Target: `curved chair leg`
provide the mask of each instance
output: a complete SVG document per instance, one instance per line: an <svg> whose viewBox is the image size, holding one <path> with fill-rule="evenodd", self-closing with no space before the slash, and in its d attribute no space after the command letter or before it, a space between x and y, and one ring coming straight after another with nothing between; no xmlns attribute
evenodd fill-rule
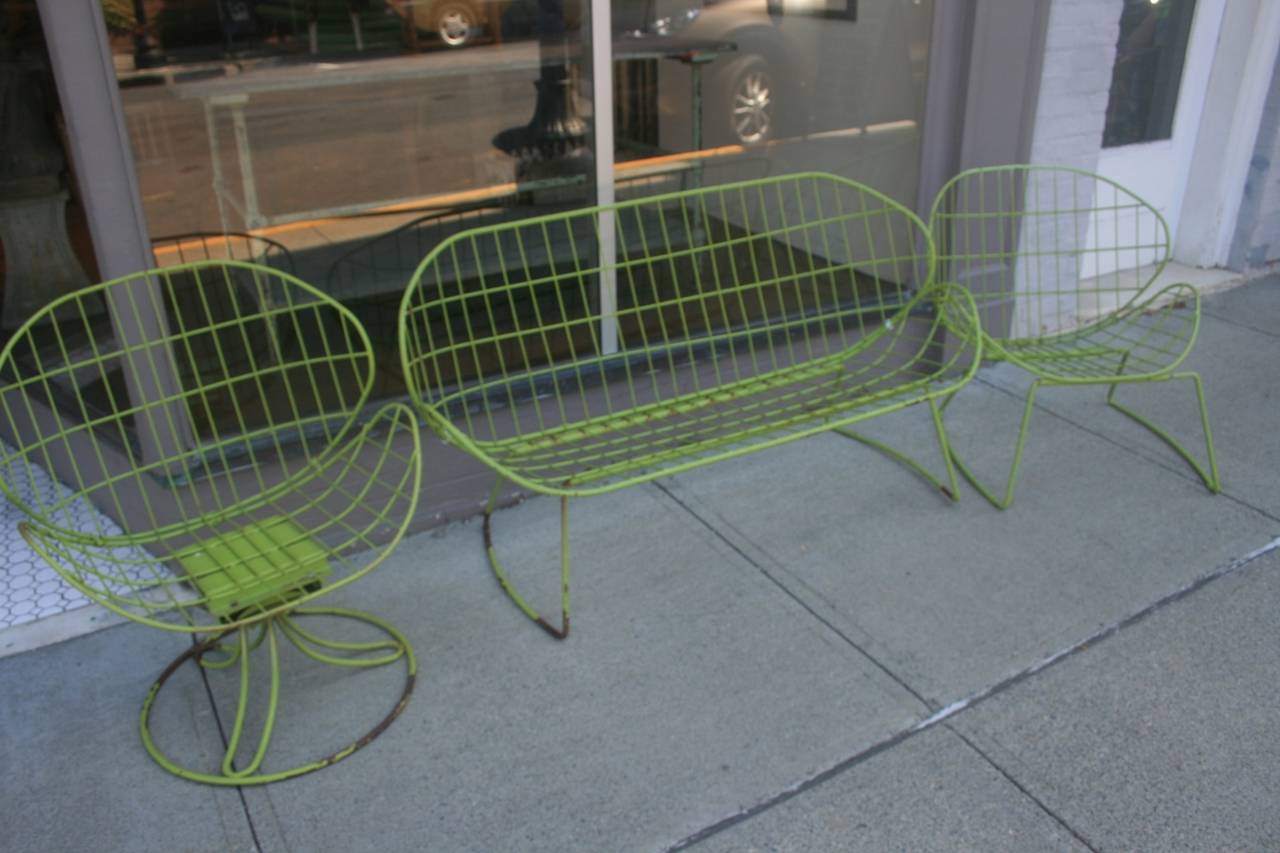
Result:
<svg viewBox="0 0 1280 853"><path fill-rule="evenodd" d="M145 748L155 761L173 774L194 781L218 785L257 785L286 779L324 768L348 756L372 741L405 709L416 681L416 659L408 640L388 623L359 611L334 608L301 608L261 622L257 637L249 637L254 626L245 626L210 638L187 649L166 668L151 687L143 705L139 727ZM403 693L389 714L367 733L343 749L317 760L285 770L262 772L262 765L270 744L278 709L280 675L278 635L282 635L314 661L337 666L362 668L383 666L405 658L408 671ZM224 659L206 663L211 669L240 665L240 685L235 716L219 773L202 772L181 766L160 751L150 733L150 715L161 688L181 665L193 659L204 664L205 655L219 651L227 655ZM235 764L248 716L251 674L250 659L254 649L266 644L270 669L269 698L252 758L242 767ZM385 633L389 639L357 643L325 639L299 626L294 618L319 615L337 617L365 623ZM223 646L223 640L233 634L239 642Z"/></svg>
<svg viewBox="0 0 1280 853"><path fill-rule="evenodd" d="M951 457L956 465L967 481L995 507L1003 510L1008 508L1012 502L1022 455L1034 406L1035 396L1043 380L1036 378L1031 384L1025 399L1024 408L1012 462L1003 498L998 497L993 490L980 481L957 454L952 450ZM954 393L943 401L941 408L944 410L954 397Z"/></svg>
<svg viewBox="0 0 1280 853"><path fill-rule="evenodd" d="M1202 480L1211 493L1216 494L1221 493L1221 483L1203 389L1201 377L1196 372L1182 372L1169 375L1168 380L1188 379L1192 381L1195 387L1207 453L1208 469L1202 466L1181 443L1166 431L1135 411L1115 401L1114 396L1118 383L1110 383L1106 399L1107 404L1150 431L1168 445L1186 461Z"/></svg>
<svg viewBox="0 0 1280 853"><path fill-rule="evenodd" d="M944 484L920 463L906 454L879 441L847 428L835 428L833 432L873 448L909 468L924 479L953 502L958 501L959 496L955 466L953 464L953 453L942 422L941 412L934 398L930 398L929 402L941 453L943 457L948 477L948 484Z"/></svg>
<svg viewBox="0 0 1280 853"><path fill-rule="evenodd" d="M521 611L555 639L564 640L569 634L570 627L569 606L570 602L568 532L568 496L561 496L561 599L562 617L561 626L557 628L540 615L518 592L508 578L494 548L491 529L492 517L503 480L500 476L495 483L485 510L483 524L484 543L491 567L501 587Z"/></svg>

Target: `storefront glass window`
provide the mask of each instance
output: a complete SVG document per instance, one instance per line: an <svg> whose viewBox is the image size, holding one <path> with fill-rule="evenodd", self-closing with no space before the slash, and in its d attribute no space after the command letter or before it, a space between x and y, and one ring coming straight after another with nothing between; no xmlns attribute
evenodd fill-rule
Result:
<svg viewBox="0 0 1280 853"><path fill-rule="evenodd" d="M1194 9L1195 0L1123 0L1119 35L1103 137L1103 147L1113 147L1170 138Z"/></svg>
<svg viewBox="0 0 1280 853"><path fill-rule="evenodd" d="M617 154L619 190L629 177L644 172L653 153L690 152L683 167L698 173L686 179L707 183L808 170L827 171L860 180L913 207L918 183L919 145L933 0L671 0L642 3L614 0Z"/></svg>
<svg viewBox="0 0 1280 853"><path fill-rule="evenodd" d="M0 295L0 341L52 299L88 284L97 273L84 213L79 200L74 171L64 143L64 123L35 0L6 3L0 19Z"/></svg>
<svg viewBox="0 0 1280 853"><path fill-rule="evenodd" d="M920 138L932 0L611 0L512 0L104 0L103 7L156 266L209 257L251 259L287 270L344 302L364 323L378 352L378 393L391 398L406 393L397 348L396 312L405 286L419 262L440 242L460 229L588 204L602 196L622 199L739 179L815 169L859 179L910 205L917 191ZM614 150L600 152L592 129L593 81L591 8L610 14ZM597 188L599 160L615 164Z"/></svg>
<svg viewBox="0 0 1280 853"><path fill-rule="evenodd" d="M149 0L104 3L121 96L155 260L158 267L206 257L252 259L286 270L342 300L363 321L379 353L379 389L385 397L403 394L396 349L396 309L405 284L418 261L441 239L467 224L530 215L593 199L589 103L574 88L589 71L581 63L585 14L578 0L383 2L379 0Z"/></svg>

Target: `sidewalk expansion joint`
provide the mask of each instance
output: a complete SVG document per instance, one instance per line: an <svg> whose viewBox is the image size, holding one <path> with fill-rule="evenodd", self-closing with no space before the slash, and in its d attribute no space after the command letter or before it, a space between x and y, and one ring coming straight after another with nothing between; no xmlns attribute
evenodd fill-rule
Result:
<svg viewBox="0 0 1280 853"><path fill-rule="evenodd" d="M1073 827L1063 818L1001 766L967 736L948 723L944 725L948 731L959 739L972 751L1045 814L1085 847L1093 853L1098 853L1099 847L1091 842L1080 832Z"/></svg>
<svg viewBox="0 0 1280 853"><path fill-rule="evenodd" d="M1217 314L1211 311L1206 310L1202 312L1205 316L1210 317L1217 321L1269 337L1276 338L1280 337L1275 331L1262 328L1245 323L1238 320Z"/></svg>
<svg viewBox="0 0 1280 853"><path fill-rule="evenodd" d="M771 583L818 622L868 661L928 710L937 711L939 704L926 698L887 665L878 659L830 620L819 613L807 602L771 573L769 569L751 556L738 544L707 520L663 483L654 481L656 487L766 578ZM734 530L742 537L741 531Z"/></svg>
<svg viewBox="0 0 1280 853"><path fill-rule="evenodd" d="M769 798L706 827L666 848L666 853L684 850L790 800L832 779L911 738L949 720L959 714L1005 692L1040 673L1083 651L1115 636L1216 581L1239 572L1261 558L1280 549L1280 534L1268 543L1232 560L1076 643L1048 656L991 686L945 706L929 717L781 791ZM999 766L986 759L1021 791L1032 796ZM1092 847L1063 821L1057 820L1086 846ZM1052 812L1040 804L1052 816ZM729 543L736 550L742 550Z"/></svg>
<svg viewBox="0 0 1280 853"><path fill-rule="evenodd" d="M209 681L208 672L204 666L198 666L200 676L224 750L226 749L229 743L228 737L216 703L212 686ZM254 845L254 850L258 853L263 853L263 847L258 835L247 800L243 786L234 786ZM196 636L192 635L192 644L197 646Z"/></svg>

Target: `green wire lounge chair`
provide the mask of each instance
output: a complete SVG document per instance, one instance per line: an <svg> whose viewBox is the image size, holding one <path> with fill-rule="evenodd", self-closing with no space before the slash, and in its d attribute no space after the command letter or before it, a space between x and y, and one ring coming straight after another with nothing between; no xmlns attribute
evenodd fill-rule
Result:
<svg viewBox="0 0 1280 853"><path fill-rule="evenodd" d="M57 299L18 329L0 353L0 426L13 449L0 455L0 488L29 515L20 528L27 541L66 581L103 606L142 624L191 635L191 644L158 678L142 705L141 734L146 750L164 768L184 778L213 784L246 785L283 779L333 764L373 739L406 706L417 668L409 642L388 623L359 611L312 603L360 578L378 566L402 537L416 505L420 482L420 449L415 416L403 405L389 405L361 422L374 368L366 333L344 307L292 276L247 262L205 261L127 276ZM403 660L404 687L388 695L389 714L359 738L319 732L321 757L280 768L266 760L282 692L285 647L292 646L315 662L342 668L377 668ZM219 684L236 696L219 767L193 768L156 743L151 717L161 689L180 666L193 660L216 693ZM22 503L18 497L43 468L67 485ZM327 695L313 688L292 696L292 702L325 706ZM73 511L86 500L105 515Z"/></svg>
<svg viewBox="0 0 1280 853"><path fill-rule="evenodd" d="M970 378L978 367L977 334L946 341L944 322L957 328L977 325L976 310L964 289L934 286L931 244L924 223L891 198L839 177L814 172L663 194L467 230L442 241L420 264L402 302L400 337L405 378L424 419L449 443L482 461L498 474L485 512L484 535L492 570L516 605L547 632L562 640L569 631L568 498L607 492L832 430L873 447L913 470L937 490L954 500L956 479L937 403ZM493 547L490 522L505 481L561 499L561 624L546 619L513 587ZM918 403L929 405L947 478L945 483L912 458L850 428L856 423Z"/></svg>
<svg viewBox="0 0 1280 853"><path fill-rule="evenodd" d="M955 461L968 481L994 505L1005 509L1011 504L1037 392L1043 386L1105 385L1107 403L1162 439L1190 465L1213 494L1221 489L1201 377L1197 373L1178 369L1195 343L1200 317L1199 292L1187 283L1152 286L1170 259L1169 228L1158 210L1108 178L1065 167L1017 165L975 169L961 173L943 186L932 207L930 225L939 257L939 280L963 284L973 294L980 312L984 358L1008 362L1032 374L1003 495L982 482L958 456ZM1187 380L1195 387L1208 463L1202 464L1170 433L1116 399L1121 385Z"/></svg>

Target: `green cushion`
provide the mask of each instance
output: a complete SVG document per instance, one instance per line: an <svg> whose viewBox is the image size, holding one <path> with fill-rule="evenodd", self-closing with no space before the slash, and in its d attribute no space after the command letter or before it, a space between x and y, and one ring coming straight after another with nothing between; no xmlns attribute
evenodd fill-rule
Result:
<svg viewBox="0 0 1280 853"><path fill-rule="evenodd" d="M176 553L175 557L196 587L206 598L206 608L216 616L225 617L253 607L271 607L300 594L306 586L324 580L330 572L326 550L290 519L275 516L211 538Z"/></svg>

